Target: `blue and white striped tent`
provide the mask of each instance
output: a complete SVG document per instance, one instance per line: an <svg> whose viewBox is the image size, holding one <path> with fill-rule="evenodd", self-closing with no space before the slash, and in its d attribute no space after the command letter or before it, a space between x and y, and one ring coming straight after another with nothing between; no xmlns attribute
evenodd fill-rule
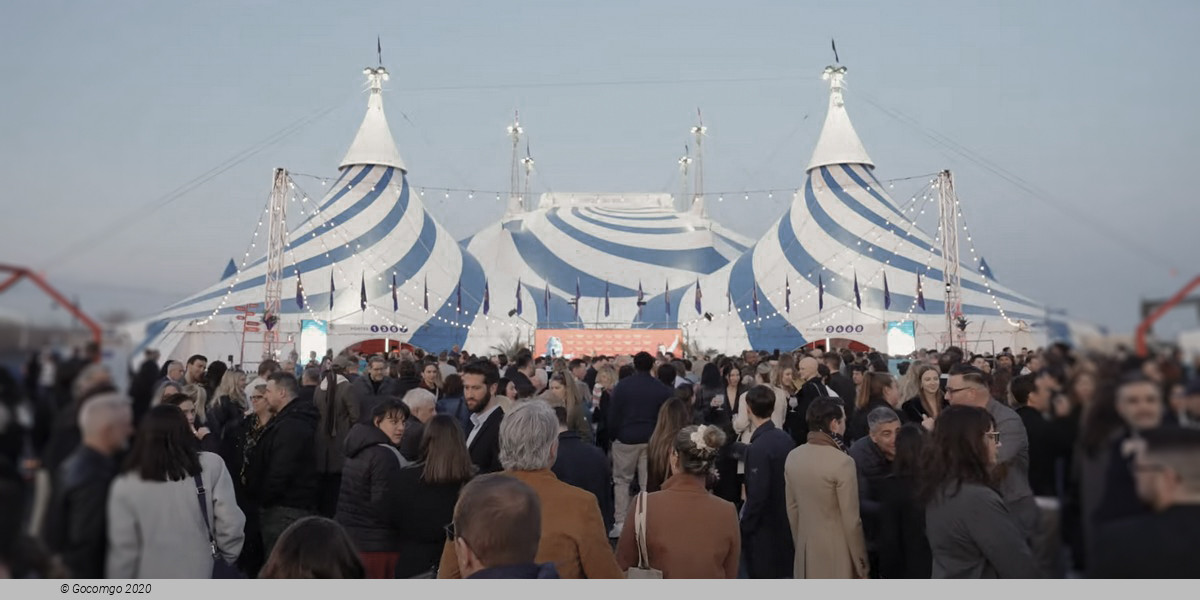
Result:
<svg viewBox="0 0 1200 600"><path fill-rule="evenodd" d="M360 340L382 338L408 342L419 347L442 349L465 343L469 325L483 303L484 273L479 263L430 215L418 194L410 186L407 169L395 146L383 109L381 84L387 74L382 68L367 70L371 84L366 115L339 169L339 175L318 202L294 190L287 209L304 211L303 221L287 234L283 291L278 326L285 353L297 345L301 319L327 321L331 347L339 349ZM245 265L219 282L167 308L143 323L134 357L144 348L156 348L173 359L198 352L213 357L241 356L244 336L248 342L261 341L262 333L244 334L241 306L258 302L256 321L262 322L267 260L247 252ZM253 365L260 360L262 346L246 343L244 361ZM258 237L255 246L261 253L265 246L265 235ZM298 293L297 279L302 283L304 293ZM365 291L367 309L360 304ZM397 285L393 302L393 279Z"/></svg>

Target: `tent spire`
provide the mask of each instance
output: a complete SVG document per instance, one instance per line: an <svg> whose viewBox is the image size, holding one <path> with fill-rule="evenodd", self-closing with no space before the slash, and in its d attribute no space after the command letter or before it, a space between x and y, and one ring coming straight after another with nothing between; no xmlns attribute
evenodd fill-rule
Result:
<svg viewBox="0 0 1200 600"><path fill-rule="evenodd" d="M357 134L339 168L344 168L356 165L376 165L394 167L406 172L408 171L397 149L385 116L382 99L382 84L390 78L387 71L383 66L373 68L369 67L362 70L367 79L369 91L367 110ZM381 56L381 48L377 47Z"/></svg>
<svg viewBox="0 0 1200 600"><path fill-rule="evenodd" d="M822 78L830 82L830 99L825 121L817 144L807 169L811 170L819 167L840 164L860 164L875 167L852 125L845 108L843 95L846 66L831 66L825 68Z"/></svg>

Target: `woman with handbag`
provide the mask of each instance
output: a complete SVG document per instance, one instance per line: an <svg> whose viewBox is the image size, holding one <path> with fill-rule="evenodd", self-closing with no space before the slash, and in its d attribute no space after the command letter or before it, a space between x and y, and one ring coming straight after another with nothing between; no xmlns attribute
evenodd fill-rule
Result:
<svg viewBox="0 0 1200 600"><path fill-rule="evenodd" d="M740 554L740 534L737 512L732 504L708 493L704 484L725 441L725 434L719 427L709 425L683 427L676 436L669 461L671 475L657 493L639 493L625 522L635 526L623 528L617 547L617 561L629 578L733 579L737 577Z"/></svg>
<svg viewBox="0 0 1200 600"><path fill-rule="evenodd" d="M113 483L107 508L109 549L105 575L111 579L152 579L175 578L203 579L224 575L243 549L245 517L235 502L232 478L219 455L199 451L199 443L182 411L176 406L160 405L150 409L141 422L135 443L124 465L123 472Z"/></svg>

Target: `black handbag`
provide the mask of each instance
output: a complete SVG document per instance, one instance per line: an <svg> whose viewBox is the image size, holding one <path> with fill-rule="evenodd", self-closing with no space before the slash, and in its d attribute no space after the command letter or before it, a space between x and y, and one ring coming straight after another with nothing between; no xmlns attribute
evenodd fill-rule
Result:
<svg viewBox="0 0 1200 600"><path fill-rule="evenodd" d="M197 491L197 496L201 512L208 534L211 555L213 560L212 579L241 579L245 578L244 574L234 565L227 563L218 551L208 513L207 494L200 474L195 474L193 478Z"/></svg>

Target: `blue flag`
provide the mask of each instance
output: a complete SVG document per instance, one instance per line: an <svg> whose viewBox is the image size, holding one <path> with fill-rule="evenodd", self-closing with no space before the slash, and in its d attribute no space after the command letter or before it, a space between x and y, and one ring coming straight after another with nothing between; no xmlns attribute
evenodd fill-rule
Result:
<svg viewBox="0 0 1200 600"><path fill-rule="evenodd" d="M461 300L462 302L461 293L461 279L456 288L456 312L461 312Z"/></svg>
<svg viewBox="0 0 1200 600"><path fill-rule="evenodd" d="M489 313L490 307L490 297L489 284L486 278L485 280L485 286L483 298L483 314L486 315Z"/></svg>
<svg viewBox="0 0 1200 600"><path fill-rule="evenodd" d="M925 302L923 294L923 287L921 281L921 276L919 272L917 274L917 303L921 310L926 310Z"/></svg>
<svg viewBox="0 0 1200 600"><path fill-rule="evenodd" d="M579 305L581 297L580 288L580 283L578 277L577 279L575 292L574 299L574 315L577 320L579 317Z"/></svg>
<svg viewBox="0 0 1200 600"><path fill-rule="evenodd" d="M546 316L547 321L549 320L550 300L551 297L548 285L546 281L544 291L544 309Z"/></svg>
<svg viewBox="0 0 1200 600"><path fill-rule="evenodd" d="M365 273L361 275L360 286L360 307L362 311L366 310L368 303L367 298L367 294L365 288Z"/></svg>
<svg viewBox="0 0 1200 600"><path fill-rule="evenodd" d="M428 289L427 274L424 278L423 293L423 308L427 313L429 309L429 294Z"/></svg>
<svg viewBox="0 0 1200 600"><path fill-rule="evenodd" d="M671 312L671 304L670 297L669 282L665 282L665 297L666 316L670 318Z"/></svg>
<svg viewBox="0 0 1200 600"><path fill-rule="evenodd" d="M609 287L609 283L606 279L605 286L605 292L604 317L610 317L610 304Z"/></svg>
<svg viewBox="0 0 1200 600"><path fill-rule="evenodd" d="M702 314L702 295L700 282L697 277L696 283L695 302L695 309L698 314Z"/></svg>
<svg viewBox="0 0 1200 600"><path fill-rule="evenodd" d="M330 291L329 310L332 311L334 307L334 302L335 286L334 281L333 270L331 267L330 278Z"/></svg>
<svg viewBox="0 0 1200 600"><path fill-rule="evenodd" d="M983 277L994 282L995 278L990 268L985 259L981 255L978 271Z"/></svg>
<svg viewBox="0 0 1200 600"><path fill-rule="evenodd" d="M755 282L752 286L752 305L755 316L759 316L759 309L757 289L757 285Z"/></svg>
<svg viewBox="0 0 1200 600"><path fill-rule="evenodd" d="M522 289L520 278L519 277L516 292L516 314L520 316L523 312Z"/></svg>
<svg viewBox="0 0 1200 600"><path fill-rule="evenodd" d="M885 310L890 309L891 301L891 297L886 275L886 271L883 275L884 303Z"/></svg>
<svg viewBox="0 0 1200 600"><path fill-rule="evenodd" d="M296 295L295 297L296 303L299 309L304 309L304 299L303 288L301 278L298 270L296 273Z"/></svg>
<svg viewBox="0 0 1200 600"><path fill-rule="evenodd" d="M856 305L857 309L861 309L861 298L856 272L854 274L854 293Z"/></svg>
<svg viewBox="0 0 1200 600"><path fill-rule="evenodd" d="M785 312L790 313L790 298L791 294L790 287L790 277L785 277Z"/></svg>
<svg viewBox="0 0 1200 600"><path fill-rule="evenodd" d="M731 292L727 287L727 311L731 312L732 310L732 297Z"/></svg>
<svg viewBox="0 0 1200 600"><path fill-rule="evenodd" d="M391 294L393 302L393 310L395 313L398 309L398 291L396 281L396 276L394 272L392 275L392 287Z"/></svg>
<svg viewBox="0 0 1200 600"><path fill-rule="evenodd" d="M819 273L818 278L818 307L819 311L823 310L824 300L824 289L822 277Z"/></svg>
<svg viewBox="0 0 1200 600"><path fill-rule="evenodd" d="M642 312L642 305L644 301L644 294L641 282L639 279L638 288L637 301L638 309L637 314L640 319Z"/></svg>

